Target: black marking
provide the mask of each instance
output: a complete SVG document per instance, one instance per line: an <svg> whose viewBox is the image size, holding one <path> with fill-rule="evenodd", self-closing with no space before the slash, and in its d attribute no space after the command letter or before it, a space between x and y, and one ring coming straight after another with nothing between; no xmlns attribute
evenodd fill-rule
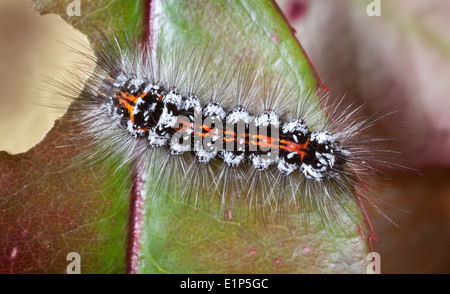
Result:
<svg viewBox="0 0 450 294"><path fill-rule="evenodd" d="M139 80L133 76L127 78L119 77L120 73L116 73L111 79L107 78L99 89L98 100L102 103L110 103L114 113L118 116L120 125L128 129L131 134L138 137L146 137L150 147L166 146L170 148L172 154L181 154L187 151L191 152L198 158L199 162L208 162L212 159L219 159L231 166L237 166L244 161L251 164L258 170L265 170L276 164L281 173L288 175L296 170L300 170L306 178L318 181L336 176L346 162L346 154L332 136L325 132L311 133L302 120L280 121L273 111L267 111L254 117L241 107L229 110L226 114L220 105L209 101L202 106L196 96L179 94L176 88L166 89L162 83L151 84L148 80ZM133 108L133 122L127 108L120 104L121 97L124 93L140 98L129 103ZM186 124L194 126L194 129L181 129L179 122L180 117L184 118ZM288 148L289 143L293 146L306 145L305 149L295 152ZM201 127L194 119L200 115L202 126L205 121L207 126ZM280 144L279 148L268 149L265 144ZM186 138L191 140L187 147L181 145ZM180 136L173 136L180 131L184 131ZM171 142L172 138L178 141ZM269 138L265 142L260 141ZM116 80L125 81L121 83Z"/></svg>

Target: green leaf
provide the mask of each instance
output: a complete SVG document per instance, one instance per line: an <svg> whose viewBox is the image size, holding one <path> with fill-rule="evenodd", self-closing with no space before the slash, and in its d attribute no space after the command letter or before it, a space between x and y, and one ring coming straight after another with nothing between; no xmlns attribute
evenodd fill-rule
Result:
<svg viewBox="0 0 450 294"><path fill-rule="evenodd" d="M42 142L26 153L13 156L0 152L0 185L4 187L0 193L0 246L4 249L1 255L0 272L27 272L64 273L69 262L65 256L70 252L81 253L81 273L298 273L363 272L367 245L360 235L357 224L351 224L350 234L332 233L326 230L317 212L307 212L311 224L308 229L297 225L298 211L294 206L284 212L294 220L291 224L257 220L247 221L225 216L219 201L209 201L208 193L204 191L198 206L181 204L175 193L159 190L156 177L150 177L148 182L132 186L133 179L125 176L132 168L127 165L113 177L100 181L102 164L85 167L74 165L73 160L84 148L55 148L77 133L66 118L62 118ZM125 29L138 39L144 34L144 41L148 41L148 20L162 39L203 44L210 43L218 55L227 55L231 60L244 54L244 63L256 59L273 65L269 70L278 74L287 68L292 71L290 83L297 83L305 91L316 89L320 82L302 49L275 5L269 1L152 1L151 5L137 1L116 1L83 2L81 19L66 16L66 1L40 1L35 3L41 13L58 13L74 26L101 25L119 33ZM146 199L146 190L160 194L158 199ZM243 201L240 208L243 212L249 210L249 204Z"/></svg>

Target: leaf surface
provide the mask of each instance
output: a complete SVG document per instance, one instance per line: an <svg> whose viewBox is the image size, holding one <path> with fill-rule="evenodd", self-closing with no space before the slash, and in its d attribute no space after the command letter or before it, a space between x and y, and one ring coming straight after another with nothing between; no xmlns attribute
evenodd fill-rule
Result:
<svg viewBox="0 0 450 294"><path fill-rule="evenodd" d="M311 225L307 230L301 226L257 221L243 221L225 216L219 202L202 202L197 206L183 206L171 192L157 190L157 179L151 176L147 182L132 185L133 179L125 176L132 167L127 165L119 172L105 179L100 178L105 167L99 164L88 167L74 165L74 159L85 147L58 148L69 138L76 136L76 131L64 116L47 135L44 140L26 153L13 156L4 152L0 153L0 223L1 239L0 272L27 273L64 273L69 262L65 256L70 252L81 253L81 273L320 273L361 272L365 270L364 262L368 244L360 236L358 224L352 224L351 235L327 232L316 212L308 212ZM181 42L195 40L200 43L212 42L219 55L228 55L231 60L244 52L274 65L270 70L277 74L288 67L293 73L293 81L301 83L302 90L316 89L320 82L302 49L275 5L269 1L153 1L149 4L138 1L103 1L83 3L81 19L67 17L64 1L36 2L36 6L41 13L58 13L74 26L101 25L119 33L124 28L138 39L143 35L144 42L151 42L152 33L157 32L161 38L175 39ZM160 193L158 199L146 199L148 191ZM248 210L248 203L243 203L239 208L244 211ZM295 218L296 208L286 212ZM208 193L204 192L202 199L208 199Z"/></svg>

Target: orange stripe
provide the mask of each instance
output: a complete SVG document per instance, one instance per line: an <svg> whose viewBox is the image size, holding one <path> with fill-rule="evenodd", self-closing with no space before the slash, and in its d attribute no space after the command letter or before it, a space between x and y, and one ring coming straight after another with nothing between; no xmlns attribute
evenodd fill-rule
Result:
<svg viewBox="0 0 450 294"><path fill-rule="evenodd" d="M299 144L288 140L271 137L264 135L256 134L244 133L239 135L239 137L255 139L253 140L244 140L246 145L250 145L264 147L269 147L275 149L280 148L289 152L296 152L301 158L302 162L306 154L307 147L309 143L309 137L304 144ZM195 132L195 134L204 138L207 137L214 137L216 128L215 130L205 125L201 125L202 132ZM232 137L224 136L223 139L226 142L237 141L236 133L232 131L224 131L224 134L228 135L232 135ZM195 130L195 125L190 122L185 121L181 120L182 126L175 129L179 130L182 129L186 131L193 127ZM280 142L280 145L272 144L272 142ZM205 134L203 130L207 132Z"/></svg>
<svg viewBox="0 0 450 294"><path fill-rule="evenodd" d="M134 116L133 112L134 110L134 106L129 102L133 102L135 104L138 99L141 98L142 98L148 94L146 93L141 94L143 95L137 96L131 95L128 93L124 92L120 92L119 102L120 104L121 105L126 108L130 116L130 120L134 123Z"/></svg>

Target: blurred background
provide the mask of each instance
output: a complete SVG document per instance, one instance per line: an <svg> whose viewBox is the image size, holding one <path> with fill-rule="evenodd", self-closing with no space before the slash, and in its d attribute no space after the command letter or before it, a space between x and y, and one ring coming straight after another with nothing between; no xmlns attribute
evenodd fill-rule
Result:
<svg viewBox="0 0 450 294"><path fill-rule="evenodd" d="M40 141L52 127L56 119L62 115L70 102L62 99L53 99L49 92L46 77L51 77L62 68L66 68L75 62L80 62L81 56L69 50L64 44L68 44L78 50L83 50L81 45L73 41L89 43L83 34L67 25L59 16L53 15L40 16L33 8L30 0L0 0L0 102L0 150L4 150L14 154L26 151Z"/></svg>
<svg viewBox="0 0 450 294"><path fill-rule="evenodd" d="M450 28L450 2L445 0L385 0L377 1L355 0L277 0L278 5L295 31L298 39L328 87L338 94L350 91L353 98L368 102L368 111L373 112L394 105L402 110L394 123L405 127L395 133L404 143L403 150L421 173L420 177L410 176L401 183L391 187L389 201L410 213L406 213L394 209L389 212L399 228L383 220L373 222L379 241L374 243L374 250L381 254L381 273L450 273ZM42 76L49 76L59 68L76 61L78 55L70 53L62 44L67 36L84 39L78 32L72 30L59 18L51 15L41 16L34 12L28 0L0 0L0 121L0 149L13 153L24 152L40 141L62 112L41 105L49 105L52 99L41 90L44 80Z"/></svg>
<svg viewBox="0 0 450 294"><path fill-rule="evenodd" d="M368 101L369 114L394 105L400 112L391 123L401 127L394 132L402 143L402 150L414 166L420 170L421 177L409 176L404 181L391 187L389 201L395 205L410 212L406 213L393 209L388 212L400 228L382 221L373 220L374 229L381 241L374 243L374 250L381 254L381 273L450 273L450 0L381 0L377 1L355 0L277 0L278 5L295 31L298 39L328 87L335 93L350 93L354 99Z"/></svg>

